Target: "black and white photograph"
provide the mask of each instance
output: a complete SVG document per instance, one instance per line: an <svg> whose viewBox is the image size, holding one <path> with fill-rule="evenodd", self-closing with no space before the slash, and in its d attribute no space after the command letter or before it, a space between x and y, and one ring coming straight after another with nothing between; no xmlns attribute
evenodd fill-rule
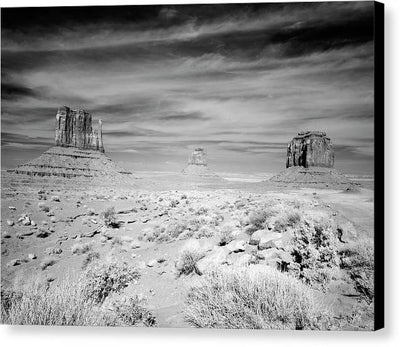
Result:
<svg viewBox="0 0 400 347"><path fill-rule="evenodd" d="M383 214L376 212L383 202L383 6L376 1L347 1L343 2L279 2L267 3L13 7L1 8L1 323L7 325L294 330L374 331L383 325L383 274Z"/></svg>

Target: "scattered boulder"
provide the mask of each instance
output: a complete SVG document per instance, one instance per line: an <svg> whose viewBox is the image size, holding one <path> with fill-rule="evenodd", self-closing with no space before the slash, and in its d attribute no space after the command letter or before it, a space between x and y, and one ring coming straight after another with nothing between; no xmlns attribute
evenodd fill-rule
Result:
<svg viewBox="0 0 400 347"><path fill-rule="evenodd" d="M217 247L209 254L197 262L197 267L200 272L200 273L204 273L205 271L214 267L225 263L227 255L230 251L224 247Z"/></svg>
<svg viewBox="0 0 400 347"><path fill-rule="evenodd" d="M21 265L24 262L20 259L14 259L12 260L6 265L10 267L15 266Z"/></svg>
<svg viewBox="0 0 400 347"><path fill-rule="evenodd" d="M344 223L337 226L338 236L339 240L344 243L348 243L357 240L357 232L354 226L351 222L348 221Z"/></svg>
<svg viewBox="0 0 400 347"><path fill-rule="evenodd" d="M46 249L45 252L48 255L58 255L62 253L62 249L59 247L50 247Z"/></svg>
<svg viewBox="0 0 400 347"><path fill-rule="evenodd" d="M270 248L275 247L273 243L273 241L274 241L282 237L282 234L280 233L273 232L267 231L269 232L264 232L261 237L258 246L259 249L261 250Z"/></svg>
<svg viewBox="0 0 400 347"><path fill-rule="evenodd" d="M40 202L38 205L39 210L46 212L49 212L50 211L50 207L43 202Z"/></svg>
<svg viewBox="0 0 400 347"><path fill-rule="evenodd" d="M157 265L158 263L156 259L154 259L150 260L149 262L147 262L146 266L149 267L153 267Z"/></svg>
<svg viewBox="0 0 400 347"><path fill-rule="evenodd" d="M36 233L36 237L41 238L46 238L50 235L52 234L49 231L42 228L39 228L38 232Z"/></svg>
<svg viewBox="0 0 400 347"><path fill-rule="evenodd" d="M232 252L236 253L240 252L244 252L245 250L245 241L243 240L235 240L231 242L226 246L230 253Z"/></svg>

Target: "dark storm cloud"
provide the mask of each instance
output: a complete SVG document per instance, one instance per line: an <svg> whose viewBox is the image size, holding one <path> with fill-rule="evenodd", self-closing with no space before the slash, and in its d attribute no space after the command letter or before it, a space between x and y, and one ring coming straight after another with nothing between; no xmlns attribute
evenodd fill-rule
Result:
<svg viewBox="0 0 400 347"><path fill-rule="evenodd" d="M23 97L33 97L37 95L37 92L31 88L22 85L11 83L2 83L1 86L1 95L3 99L10 100L16 100Z"/></svg>
<svg viewBox="0 0 400 347"><path fill-rule="evenodd" d="M271 155L271 164L278 156L272 154L284 150L287 142L299 131L305 129L325 130L337 147L342 160L364 158L373 152L373 2L327 2L323 3L293 3L269 4L157 6L2 9L2 119L3 131L30 137L32 133L39 138L53 138L54 117L58 106L82 107L93 113L95 119L102 118L107 149L114 152L143 153L158 160L159 152L185 158L188 150L197 145L207 146L210 153L216 153L229 163L259 154ZM23 139L16 138L13 143L27 146ZM22 121L29 122L30 130L23 126ZM282 164L274 162L274 169Z"/></svg>

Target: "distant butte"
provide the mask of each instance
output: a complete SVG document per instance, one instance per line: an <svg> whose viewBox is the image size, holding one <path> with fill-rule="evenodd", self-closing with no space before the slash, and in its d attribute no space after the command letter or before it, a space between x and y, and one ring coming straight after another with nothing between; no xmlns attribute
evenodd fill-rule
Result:
<svg viewBox="0 0 400 347"><path fill-rule="evenodd" d="M334 153L333 146L331 143L330 138L327 137L325 132L315 131L306 131L298 133L289 143L287 150L287 156L286 167L301 166L306 168L311 167L322 167L333 168L334 162Z"/></svg>
<svg viewBox="0 0 400 347"><path fill-rule="evenodd" d="M289 142L287 147L286 162L286 169L270 179L275 182L309 184L315 184L322 183L326 185L335 184L349 184L350 182L347 177L333 168L334 164L334 149L330 139L327 137L325 132L317 131L302 131Z"/></svg>
<svg viewBox="0 0 400 347"><path fill-rule="evenodd" d="M210 170L207 164L206 155L206 151L202 148L197 148L189 155L188 162L188 166L181 172L185 175L192 176L206 177L210 177L219 178L219 176Z"/></svg>

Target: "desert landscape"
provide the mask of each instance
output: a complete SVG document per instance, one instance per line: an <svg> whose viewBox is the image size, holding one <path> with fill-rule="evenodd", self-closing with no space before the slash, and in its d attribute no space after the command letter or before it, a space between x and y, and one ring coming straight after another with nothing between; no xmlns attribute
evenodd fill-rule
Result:
<svg viewBox="0 0 400 347"><path fill-rule="evenodd" d="M374 249L374 221L375 115L374 94L374 2L315 3L62 7L2 9L1 170L1 323L12 325L61 325L238 329L347 330L373 330L375 326Z"/></svg>
<svg viewBox="0 0 400 347"><path fill-rule="evenodd" d="M91 133L80 132L80 122L91 124L88 113L63 107L57 111L57 121L56 144L38 158L7 172L2 171L2 323L15 324L50 324L137 325L171 327L306 329L373 329L373 180L350 179L333 169L333 146L323 132L302 132L289 143L286 161L288 168L270 179L252 182L225 179L208 168L204 149L196 149L189 157L188 166L181 173L158 175L130 173L115 165L103 152L103 146L91 148Z"/></svg>

